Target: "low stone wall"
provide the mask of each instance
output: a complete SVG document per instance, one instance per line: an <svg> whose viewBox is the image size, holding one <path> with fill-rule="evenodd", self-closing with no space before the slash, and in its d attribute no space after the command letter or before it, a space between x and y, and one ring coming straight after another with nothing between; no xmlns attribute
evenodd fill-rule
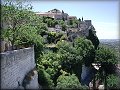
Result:
<svg viewBox="0 0 120 90"><path fill-rule="evenodd" d="M35 65L34 54L34 47L30 47L28 48L17 50L9 51L1 53L0 52L1 58L1 89L14 89L18 88L18 86L22 85L24 79L26 74L34 68L35 68L36 64ZM38 88L38 83L37 79L38 77L36 76L32 82L33 83L37 84L37 85L32 84L34 85L33 88L36 89ZM32 88L31 84L30 87ZM19 85L18 83L19 81ZM37 87L34 87L35 86Z"/></svg>

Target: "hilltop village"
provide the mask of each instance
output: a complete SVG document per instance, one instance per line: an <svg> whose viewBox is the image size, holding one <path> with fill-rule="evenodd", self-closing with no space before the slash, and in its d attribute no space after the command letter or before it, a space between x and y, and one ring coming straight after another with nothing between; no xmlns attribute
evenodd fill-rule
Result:
<svg viewBox="0 0 120 90"><path fill-rule="evenodd" d="M117 59L116 54L111 50L105 47L99 46L99 39L97 38L95 29L92 24L92 20L84 20L84 17L78 18L75 16L71 16L62 10L54 9L50 10L46 12L34 12L28 8L28 9L21 7L21 4L14 5L14 4L6 2L6 4L2 6L2 26L1 34L2 33L0 44L1 43L0 53L1 59L1 89L38 89L42 90L46 89L55 90L62 90L67 89L74 90L72 89L82 90L109 89L113 88L118 88L119 82L115 82L111 84L112 79L120 80L115 73L115 66Z"/></svg>
<svg viewBox="0 0 120 90"><path fill-rule="evenodd" d="M44 37L45 41L43 42L48 43L56 44L60 39L64 39L72 42L76 37L88 37L89 35L90 29L91 31L96 38L96 32L91 20L83 20L83 16L82 19L77 19L77 17L75 16L69 16L66 12L65 14L63 10L61 11L57 9L53 9L47 12L34 12L37 16L42 17L43 20L42 23L46 23L47 25L48 26L43 25L43 28L47 31L42 31L42 34L40 34ZM3 40L1 43L1 52L4 51L11 50L12 43L11 42L7 42L7 43ZM10 26L11 27L10 25L8 26L7 27L6 22L4 22L2 26L3 27L5 28ZM16 47L14 46L14 48L18 48Z"/></svg>
<svg viewBox="0 0 120 90"><path fill-rule="evenodd" d="M53 48L57 42L58 41L62 39L72 42L73 42L74 39L78 37L88 37L90 32L96 37L96 33L94 26L92 25L92 21L90 20L84 20L82 16L82 19L77 19L77 17L75 16L69 16L66 12L65 14L63 10L61 11L57 9L53 9L47 12L34 12L37 16L42 17L43 21L41 22L47 24L47 26L44 25L40 28L44 28L46 30L43 30L41 36L45 37L44 38L44 42L47 43L52 44ZM11 42L7 42L7 43L3 41L1 43L1 51L4 51L11 50ZM5 22L4 24L3 22L3 28L8 27ZM99 41L97 40L96 42L98 43ZM16 47L14 46L14 48L18 48ZM98 38L94 38L96 39ZM49 48L49 45L48 46ZM50 46L51 48L51 45Z"/></svg>
<svg viewBox="0 0 120 90"><path fill-rule="evenodd" d="M79 18L78 20L76 16L70 16L62 10L63 11L61 11L57 9L53 9L47 12L36 12L28 13L27 16L31 14L36 17L40 20L36 25L33 25L33 23L36 23L35 19L31 19L34 21L28 21L26 24L27 19L26 17L23 19L24 16L16 21L15 20L11 14L8 18L8 16L4 17L9 19L7 20L8 19L3 20L2 26L3 36L1 39L1 47L0 51L2 52L1 54L2 60L1 58L2 67L1 65L2 75L1 73L2 81L2 89L7 89L5 88L14 89L18 88L21 89L31 89L46 88L44 87L51 88L46 84L50 81L46 81L48 77L48 80L53 80L45 75L43 72L48 73L45 71L40 71L45 69L41 68L42 67L47 67L43 65L44 60L39 60L43 54L43 58L44 56L45 50L48 50L46 54L46 55L50 53L52 55L51 51L55 52L52 57L57 58L55 54L56 54L56 50L58 50L59 49L55 47L57 46L55 45L62 44L61 40L62 41L67 41L63 44L67 43L66 44L70 42L74 44L74 39L78 37L85 37L91 40L95 38L92 38L89 36L96 37L95 32L96 34L95 29L93 25L91 20L84 20ZM63 65L60 65L56 67L58 71L54 71L54 75L58 74L59 72L61 76L61 71L58 69ZM55 84L56 81L58 77L58 75L57 78L53 79ZM35 30L31 27L37 27L37 30ZM75 45L70 44L70 47L73 47ZM79 83L78 79L73 75L78 82ZM9 20L10 16L13 21ZM28 25L31 25L27 27L27 23L30 22ZM41 35L42 37L44 42L42 42ZM46 82L46 83L43 82L44 78ZM22 26L21 27L17 29L18 26ZM97 42L95 41L94 40L93 44ZM48 56L49 59L52 56ZM46 63L50 60L46 61L44 62ZM58 64L58 61L53 62L53 63L57 62ZM51 81L50 85L53 84ZM50 68L46 68L46 70L48 69ZM3 14L7 15L4 13L3 13ZM49 66L50 65L46 66L49 67ZM54 65L51 66L54 67ZM20 73L17 72L21 71L20 72ZM49 72L52 73L52 71ZM57 77L55 76L53 76L53 77ZM46 45L44 46L41 45ZM35 53L34 51L35 48ZM71 55L73 54L68 54ZM82 58L77 58L80 59ZM53 60L55 59L50 59Z"/></svg>
<svg viewBox="0 0 120 90"><path fill-rule="evenodd" d="M53 26L49 26L48 24L48 31L52 32L61 33L67 34L69 40L72 41L74 41L72 40L76 37L86 37L90 34L89 33L90 28L95 35L96 32L94 26L92 25L92 21L90 20L83 20L83 16L81 20L80 17L78 20L76 16L70 16L62 10L63 11L61 11L57 9L53 9L51 10L47 12L36 12L35 11L36 15L43 17L51 18L52 20L63 21L63 23L67 26L63 26L62 28L62 25L58 23L57 23ZM47 37L46 35L45 37Z"/></svg>
<svg viewBox="0 0 120 90"><path fill-rule="evenodd" d="M92 21L90 20L83 20L83 16L81 21L80 17L78 20L77 18L76 16L69 16L66 12L65 14L63 10L61 11L57 9L53 9L47 12L36 12L37 15L50 18L57 20L63 20L67 26L66 32L63 33L70 32L71 32L75 33L75 31L77 35L78 33L80 37L81 35L84 36L88 36L89 34L89 29L95 30L94 26L92 25ZM56 27L50 28L50 26L48 30L54 32L62 32L62 27L58 24L56 25L54 26ZM71 27L69 26L70 22L77 20L75 21L79 20L77 21L79 22L74 23L77 24L73 27ZM95 31L94 32L95 34Z"/></svg>

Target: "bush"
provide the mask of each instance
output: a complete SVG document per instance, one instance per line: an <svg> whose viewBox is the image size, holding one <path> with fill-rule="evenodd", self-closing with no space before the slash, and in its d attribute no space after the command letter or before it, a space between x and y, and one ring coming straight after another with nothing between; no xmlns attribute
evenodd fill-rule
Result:
<svg viewBox="0 0 120 90"><path fill-rule="evenodd" d="M120 82L120 78L119 77L112 74L113 75L108 75L107 78L107 85L109 88L110 89L116 89L120 88L119 84Z"/></svg>
<svg viewBox="0 0 120 90"><path fill-rule="evenodd" d="M117 60L116 51L115 53L113 49L112 51L112 49L105 46L99 46L99 49L96 50L95 62L101 63L101 69L105 71L107 75L110 74L114 74L115 72L115 63L116 65L118 61Z"/></svg>
<svg viewBox="0 0 120 90"><path fill-rule="evenodd" d="M40 85L41 85L43 89L53 89L54 88L54 84L53 81L50 76L45 70L41 69L39 69L38 72L38 81Z"/></svg>
<svg viewBox="0 0 120 90"><path fill-rule="evenodd" d="M59 62L60 58L60 55L49 51L48 52L44 52L43 55L44 56L42 56L38 59L37 60L37 66L39 71L39 67L41 70L41 68L45 70L44 71L48 73L53 81L54 84L56 84L56 81L59 75L59 71L61 68L61 66Z"/></svg>
<svg viewBox="0 0 120 90"><path fill-rule="evenodd" d="M104 46L99 46L99 48L100 49L96 50L96 57L95 61L97 62L106 63L104 62L108 63L117 64L117 59L116 52L112 49L108 47Z"/></svg>
<svg viewBox="0 0 120 90"><path fill-rule="evenodd" d="M79 70L77 69L76 69L79 63L79 67L81 64L82 60L82 56L80 56L80 55L77 50L77 49L74 48L71 43L70 43L66 41L62 40L63 41L59 41L56 46L58 49L58 54L60 54L60 62L63 70L64 70L70 73L70 72L74 72L74 69Z"/></svg>
<svg viewBox="0 0 120 90"><path fill-rule="evenodd" d="M80 83L78 79L75 75L76 74L69 75L71 74L67 75L63 74L59 76L57 80L57 84L56 89L71 89L69 90L77 89L83 89L83 88Z"/></svg>
<svg viewBox="0 0 120 90"><path fill-rule="evenodd" d="M95 54L95 49L91 41L85 38L76 38L74 44L75 49L76 48L78 55L82 56L84 58L82 60L85 65L86 66L90 66L92 62L93 63L94 62Z"/></svg>
<svg viewBox="0 0 120 90"><path fill-rule="evenodd" d="M57 54L49 51L49 52L43 54L43 56L40 56L42 57L38 59L37 64L39 68L40 65L44 66L44 70L53 78L53 76L57 73L59 68L61 67L59 63L59 61L60 55Z"/></svg>
<svg viewBox="0 0 120 90"><path fill-rule="evenodd" d="M18 48L22 46L27 47L33 45L34 45L38 46L39 43L39 48L40 46L42 49L42 37L38 34L37 33L38 30L41 31L42 33L42 29L40 27L44 25L41 24L41 19L31 11L30 12L29 7L26 7L26 10L25 7L22 5L21 7L21 2L18 3L18 2L13 3L11 1L5 2L4 6L3 4L2 6L2 24L5 24L5 26L2 26L2 35L3 33L2 38L4 39L11 42L12 46L12 49L14 49ZM40 28L40 30L39 29Z"/></svg>

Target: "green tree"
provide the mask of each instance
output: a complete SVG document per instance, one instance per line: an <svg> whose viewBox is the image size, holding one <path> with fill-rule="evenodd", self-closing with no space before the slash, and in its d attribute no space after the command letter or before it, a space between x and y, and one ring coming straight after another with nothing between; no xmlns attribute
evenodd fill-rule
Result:
<svg viewBox="0 0 120 90"><path fill-rule="evenodd" d="M69 22L68 26L71 28L77 28L79 23L79 20L75 19L76 20L69 20Z"/></svg>
<svg viewBox="0 0 120 90"><path fill-rule="evenodd" d="M62 31L66 31L67 29L67 27L64 23L62 26Z"/></svg>
<svg viewBox="0 0 120 90"><path fill-rule="evenodd" d="M48 39L48 43L53 43L55 40L56 34L58 33L54 32L49 32L48 34L47 41Z"/></svg>
<svg viewBox="0 0 120 90"><path fill-rule="evenodd" d="M83 57L80 55L78 50L72 46L72 43L62 40L63 41L58 41L57 45L56 46L58 49L58 54L60 54L61 58L60 57L60 62L63 70L64 70L72 74L73 73L75 73L78 77L80 81L80 77L79 76L81 75L81 71L82 61Z"/></svg>
<svg viewBox="0 0 120 90"><path fill-rule="evenodd" d="M48 28L46 24L44 23L40 23L37 27L37 34L41 35L42 36L46 35L48 31Z"/></svg>
<svg viewBox="0 0 120 90"><path fill-rule="evenodd" d="M81 19L79 17L78 21L81 22Z"/></svg>
<svg viewBox="0 0 120 90"><path fill-rule="evenodd" d="M60 59L60 55L59 54L48 51L49 52L43 53L43 55L38 59L37 60L37 65L38 69L42 68L49 74L51 79L52 79L54 84L56 84L57 77L58 77L60 73L59 72L60 68L61 70Z"/></svg>
<svg viewBox="0 0 120 90"><path fill-rule="evenodd" d="M99 46L99 47L96 51L96 57L95 61L97 62L104 63L108 63L117 64L117 60L116 57L117 57L113 49L108 48L110 47L103 46Z"/></svg>
<svg viewBox="0 0 120 90"><path fill-rule="evenodd" d="M83 88L80 83L78 79L75 75L76 74L69 75L71 74L64 74L63 72L63 74L59 76L57 80L57 84L56 89L61 89L59 90L63 89L61 90L71 89L69 90L77 89L75 90L83 89L81 90L85 89L89 89L87 87L85 88L86 87Z"/></svg>
<svg viewBox="0 0 120 90"><path fill-rule="evenodd" d="M118 61L117 60L115 52L111 49L107 47L103 46L99 46L98 50L96 50L95 62L102 64L101 65L100 71L101 77L104 81L105 85L105 88L107 88L107 76L111 74L114 74L115 72L115 63L116 65Z"/></svg>
<svg viewBox="0 0 120 90"><path fill-rule="evenodd" d="M117 64L118 60L117 61L117 57L113 49L111 49L105 46L99 46L99 48L100 49L96 50L95 62L101 63L102 68L107 72L105 73L111 74L109 73L114 73L115 69L115 64Z"/></svg>
<svg viewBox="0 0 120 90"><path fill-rule="evenodd" d="M87 39L83 38L76 38L74 44L75 49L76 48L78 52L83 58L82 60L83 62L86 66L90 66L92 62L93 63L94 62L95 54L95 49L91 41Z"/></svg>
<svg viewBox="0 0 120 90"><path fill-rule="evenodd" d="M107 85L109 89L119 89L120 87L119 85L120 81L120 77L117 76L113 74L109 75L107 77Z"/></svg>
<svg viewBox="0 0 120 90"><path fill-rule="evenodd" d="M73 20L69 20L69 24L72 25L73 25Z"/></svg>
<svg viewBox="0 0 120 90"><path fill-rule="evenodd" d="M53 27L53 20L51 18L47 18L46 21L46 22L48 26L49 27Z"/></svg>
<svg viewBox="0 0 120 90"><path fill-rule="evenodd" d="M54 85L53 80L52 80L50 75L44 70L40 68L38 70L38 82L41 86L42 84L42 89L54 89Z"/></svg>
<svg viewBox="0 0 120 90"><path fill-rule="evenodd" d="M2 5L2 13L1 13L3 17L2 16L2 21L3 25L2 30L3 38L6 40L10 41L12 45L12 49L14 49L14 46L17 45L21 44L26 43L30 45L32 44L30 43L27 42L37 42L35 43L39 42L40 44L42 39L41 36L37 36L39 35L35 32L37 31L40 19L40 18L37 17L34 13L30 11L31 9L29 11L29 8L23 8L25 7L20 5L22 4L7 2L9 3L7 3L4 5ZM34 39L33 37L34 35Z"/></svg>
<svg viewBox="0 0 120 90"><path fill-rule="evenodd" d="M89 36L87 36L87 39L91 40L91 41L93 44L96 50L99 44L99 39L98 38L92 29L90 29L89 32Z"/></svg>
<svg viewBox="0 0 120 90"><path fill-rule="evenodd" d="M50 32L47 33L48 37L47 36L48 43L55 43L56 45L57 41L61 40L60 39L63 35L63 33Z"/></svg>
<svg viewBox="0 0 120 90"><path fill-rule="evenodd" d="M65 24L66 23L62 20L58 20L58 24L61 25Z"/></svg>

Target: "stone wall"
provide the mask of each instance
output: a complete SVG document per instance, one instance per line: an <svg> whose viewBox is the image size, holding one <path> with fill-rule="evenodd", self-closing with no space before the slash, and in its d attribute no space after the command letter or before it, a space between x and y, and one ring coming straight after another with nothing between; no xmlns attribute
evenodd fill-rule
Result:
<svg viewBox="0 0 120 90"><path fill-rule="evenodd" d="M32 70L36 66L34 58L34 48L32 47L27 48L18 50L9 51L1 53L0 52L1 58L1 89L14 89L18 88L18 87L20 83L21 86L22 84L24 79L27 73ZM33 85L34 89L38 88L38 84L37 78L39 77L36 77L36 79L35 77L33 81L32 79L32 83L36 83L37 85L34 86L36 86L35 88ZM30 87L32 87L31 84ZM19 84L18 83L19 81Z"/></svg>

